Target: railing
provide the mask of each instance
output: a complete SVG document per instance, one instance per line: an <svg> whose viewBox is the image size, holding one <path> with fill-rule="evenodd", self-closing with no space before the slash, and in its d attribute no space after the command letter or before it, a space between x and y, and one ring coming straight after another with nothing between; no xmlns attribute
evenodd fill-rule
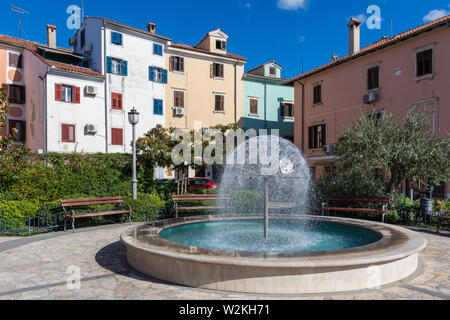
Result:
<svg viewBox="0 0 450 320"><path fill-rule="evenodd" d="M26 235L30 236L33 234L48 232L57 229L62 225L58 223L61 221L59 214L50 216L40 216L33 218L15 218L17 217L10 218L0 217L0 235L19 235L23 236Z"/></svg>

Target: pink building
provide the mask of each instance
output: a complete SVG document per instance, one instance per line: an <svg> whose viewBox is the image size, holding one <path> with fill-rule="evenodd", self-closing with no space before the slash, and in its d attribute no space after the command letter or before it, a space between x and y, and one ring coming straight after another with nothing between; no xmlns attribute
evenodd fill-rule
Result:
<svg viewBox="0 0 450 320"><path fill-rule="evenodd" d="M411 108L431 110L433 114L433 127L437 134L444 135L450 128L450 15L392 37L385 37L379 41L362 49L359 47L360 39L360 22L352 18L348 25L350 33L350 54L339 59L333 55L333 61L318 68L289 80L286 84L295 84L295 143L304 152L310 166L318 174L328 167L333 165L335 158L328 146L336 142L342 132L361 116L361 110L387 110L402 119ZM444 192L448 198L450 192L450 184L446 184Z"/></svg>

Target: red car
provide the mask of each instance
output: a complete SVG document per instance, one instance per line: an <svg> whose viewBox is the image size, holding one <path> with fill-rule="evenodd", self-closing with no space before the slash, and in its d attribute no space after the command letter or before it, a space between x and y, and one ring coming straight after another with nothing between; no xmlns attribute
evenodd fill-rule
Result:
<svg viewBox="0 0 450 320"><path fill-rule="evenodd" d="M210 179L208 178L188 178L188 190L197 189L217 189L218 186Z"/></svg>

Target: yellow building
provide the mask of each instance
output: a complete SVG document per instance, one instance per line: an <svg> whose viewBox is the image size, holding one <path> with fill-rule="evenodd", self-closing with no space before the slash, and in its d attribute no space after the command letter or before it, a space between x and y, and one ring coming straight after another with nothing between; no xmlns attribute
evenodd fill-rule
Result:
<svg viewBox="0 0 450 320"><path fill-rule="evenodd" d="M219 29L209 32L199 44L194 47L182 44L169 44L167 48L166 62L169 67L168 78L168 83L166 87L166 127L195 129L195 122L201 121L203 128L215 126L221 124L226 125L235 123L242 126L244 113L244 84L243 80L244 68L247 59L227 52L227 44L228 36Z"/></svg>

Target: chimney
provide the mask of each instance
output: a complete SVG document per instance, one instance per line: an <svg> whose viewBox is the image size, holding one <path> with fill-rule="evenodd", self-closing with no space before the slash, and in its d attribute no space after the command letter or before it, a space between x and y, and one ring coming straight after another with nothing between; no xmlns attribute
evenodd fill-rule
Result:
<svg viewBox="0 0 450 320"><path fill-rule="evenodd" d="M349 51L350 55L357 54L360 50L360 26L362 23L358 20L354 18L351 18L349 23L348 23L350 39L349 40Z"/></svg>
<svg viewBox="0 0 450 320"><path fill-rule="evenodd" d="M147 26L148 32L153 33L151 34L155 34L156 29L156 25L154 23L148 22Z"/></svg>
<svg viewBox="0 0 450 320"><path fill-rule="evenodd" d="M56 48L56 30L57 30L56 26L51 25L47 25L47 45L51 48Z"/></svg>

